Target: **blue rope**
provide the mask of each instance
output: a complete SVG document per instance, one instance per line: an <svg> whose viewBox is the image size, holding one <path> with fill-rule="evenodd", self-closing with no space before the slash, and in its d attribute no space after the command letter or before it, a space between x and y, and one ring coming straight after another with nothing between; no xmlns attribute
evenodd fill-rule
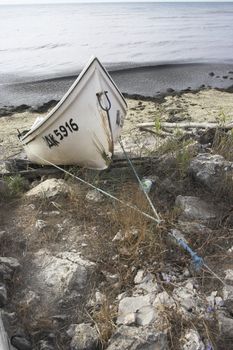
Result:
<svg viewBox="0 0 233 350"><path fill-rule="evenodd" d="M172 235L176 240L181 247L190 254L194 267L195 270L198 271L200 270L204 263L203 259L197 255L197 253L193 251L187 243L180 238L177 238L173 235Z"/></svg>

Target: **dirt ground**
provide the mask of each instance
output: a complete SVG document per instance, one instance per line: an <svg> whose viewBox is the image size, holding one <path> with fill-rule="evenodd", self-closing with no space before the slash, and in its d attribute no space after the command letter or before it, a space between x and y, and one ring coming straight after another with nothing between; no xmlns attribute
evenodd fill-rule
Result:
<svg viewBox="0 0 233 350"><path fill-rule="evenodd" d="M0 230L1 234L0 255L16 257L20 261L22 268L10 283L9 292L11 300L9 311L16 310L21 325L36 343L50 332L55 333L56 343L55 349L66 349L68 342L66 333L59 330L67 328L67 324L90 321L90 315L85 308L70 309L74 301L68 298L64 299L60 309L54 311L37 308L36 314L22 304L23 294L27 288L32 256L40 249L47 249L57 253L65 251L80 252L81 255L97 264L97 272L91 279L91 291L97 287L108 296L108 302L115 307L105 310L104 323L99 312L91 315L91 319L98 324L105 343L114 330L113 321L116 310L115 299L121 292L131 288L133 283L134 271L140 268L146 269L156 275L165 289L170 290L175 286L166 286L161 279L161 273L173 269L180 271L190 266L190 257L171 245L164 237L171 228L179 227L179 212L175 208L175 200L178 195L199 197L208 203L212 203L218 214L216 219L205 224L205 228L197 230L195 224L187 230L187 237L194 250L205 259L214 271L221 276L226 269L233 267L233 257L225 252L233 246L232 226L233 222L233 204L231 195L214 194L194 183L187 173L175 163L157 162L147 163L136 168L141 176L155 176L155 185L149 194L164 221L158 226L133 210L115 203L111 199L105 198L97 202L89 201L86 196L89 190L86 186L65 175L59 176L66 180L70 187L69 196L59 196L52 200L45 199L35 200L27 197L23 194L44 179L36 179L32 182L24 181L14 184L14 195L2 200L0 208ZM186 93L180 96L169 96L162 102L127 99L128 112L122 134L122 138L127 150L132 150L138 155L151 155L158 157L156 150L165 141L150 133L139 131L137 124L143 122L169 121L173 122L188 121L229 122L233 120L233 94L214 90L204 90L197 93ZM102 173L95 173L83 170L71 169L74 174L82 177L128 203L135 205L145 212L151 213L131 170L127 168L111 169ZM21 151L21 146L17 138L17 129L22 130L31 126L37 115L26 112L9 117L0 117L0 146L2 162ZM222 283L205 270L200 273L192 272L199 283L204 296L213 290L222 290ZM200 326L200 332L207 334L216 345L214 349L230 350L229 345L219 343L214 324L210 322L206 331ZM119 230L131 232L124 243L114 243L113 239ZM182 330L171 325L172 343L182 335ZM57 323L50 321L54 312L65 315L64 320ZM118 280L106 281L105 271L111 276L118 275ZM38 221L45 222L45 227L40 230L36 229ZM165 178L171 182L168 187L164 182ZM179 345L170 349L179 349ZM138 234L132 232L133 227Z"/></svg>

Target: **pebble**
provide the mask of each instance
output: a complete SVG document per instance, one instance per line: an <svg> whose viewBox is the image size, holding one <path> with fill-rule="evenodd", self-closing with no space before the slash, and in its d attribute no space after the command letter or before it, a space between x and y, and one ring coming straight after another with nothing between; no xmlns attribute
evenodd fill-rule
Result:
<svg viewBox="0 0 233 350"><path fill-rule="evenodd" d="M31 350L32 348L31 342L25 338L21 336L16 335L11 338L11 343L16 349L21 350Z"/></svg>

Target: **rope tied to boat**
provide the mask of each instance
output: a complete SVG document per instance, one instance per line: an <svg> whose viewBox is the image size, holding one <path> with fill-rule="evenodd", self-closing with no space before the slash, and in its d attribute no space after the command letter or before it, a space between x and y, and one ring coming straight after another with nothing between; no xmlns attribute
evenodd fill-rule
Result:
<svg viewBox="0 0 233 350"><path fill-rule="evenodd" d="M202 259L195 251L192 250L192 249L185 240L179 237L178 237L173 233L169 233L169 234L176 242L179 246L180 246L191 256L194 268L196 271L200 271L204 263L203 257Z"/></svg>
<svg viewBox="0 0 233 350"><path fill-rule="evenodd" d="M44 162L51 165L56 168L68 175L76 179L82 183L96 190L102 194L114 200L131 209L135 210L145 217L151 220L157 224L161 222L162 220L158 220L158 219L148 214L141 210L137 207L120 199L98 187L79 177L66 170L55 164L33 153L34 157L35 156ZM197 271L198 271L203 267L205 267L209 272L211 274L217 279L225 286L227 284L204 262L203 258L199 257L196 252L194 252L188 244L181 239L177 239L177 237L173 236L176 240L179 245L183 248L191 255L194 265L195 266ZM137 176L139 179L138 175Z"/></svg>
<svg viewBox="0 0 233 350"><path fill-rule="evenodd" d="M204 261L202 257L201 257L189 246L187 242L181 238L176 236L175 234L169 233L169 235L173 237L178 244L180 246L190 255L193 263L194 268L196 271L200 271L203 266L216 278L224 285L226 285L224 281L212 270L210 268ZM159 223L162 221L159 216L155 208L138 175L136 170L127 153L120 138L119 141L120 145L127 160L140 185L140 186L156 217L156 219Z"/></svg>
<svg viewBox="0 0 233 350"><path fill-rule="evenodd" d="M160 222L162 221L153 204L141 181L141 180L138 175L136 170L126 152L123 144L120 137L119 142L119 143L122 149L127 161L129 164L143 192L154 214L158 223L162 223Z"/></svg>

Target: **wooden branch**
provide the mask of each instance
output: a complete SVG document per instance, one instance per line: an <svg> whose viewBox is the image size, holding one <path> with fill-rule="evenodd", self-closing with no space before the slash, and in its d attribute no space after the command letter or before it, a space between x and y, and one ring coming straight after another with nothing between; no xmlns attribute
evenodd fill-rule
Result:
<svg viewBox="0 0 233 350"><path fill-rule="evenodd" d="M141 132L142 131L143 131L151 133L157 136L162 138L166 138L167 136L171 136L171 134L167 132L163 131L158 132L158 131L150 129L146 127L141 127L139 128Z"/></svg>
<svg viewBox="0 0 233 350"><path fill-rule="evenodd" d="M23 163L20 159L19 164L19 169L17 169L18 159L14 159L14 166L13 171L6 172L2 173L0 173L0 178L16 176L16 175L20 175L30 180L32 180L42 176L45 175L45 176L52 175L62 174L64 172L63 171L57 168L50 166L39 166L38 164L34 164L30 162L30 169L26 169L29 165L28 161L25 162L25 167L23 170ZM132 157L131 160L134 165L137 166L143 165L157 160L157 158L149 157ZM106 171L110 170L114 168L119 168L128 167L128 164L126 159L121 157L122 158L117 158L113 159L111 165ZM34 165L37 168L33 168Z"/></svg>
<svg viewBox="0 0 233 350"><path fill-rule="evenodd" d="M173 123L165 122L161 122L161 128L165 127L166 128L181 128L185 129L194 128L213 129L220 128L225 129L229 129L229 130L233 128L233 122L227 124L222 126L217 123L205 123L189 122ZM137 124L137 127L140 128L151 127L155 127L155 123L153 122L149 122L147 123L141 123Z"/></svg>
<svg viewBox="0 0 233 350"><path fill-rule="evenodd" d="M22 170L4 173L0 173L0 175L2 178L7 177L11 177L13 176L20 175L28 179L36 179L34 178L40 177L44 175L48 176L49 175L61 174L62 173L60 169L49 167L51 168L41 168L26 170Z"/></svg>

